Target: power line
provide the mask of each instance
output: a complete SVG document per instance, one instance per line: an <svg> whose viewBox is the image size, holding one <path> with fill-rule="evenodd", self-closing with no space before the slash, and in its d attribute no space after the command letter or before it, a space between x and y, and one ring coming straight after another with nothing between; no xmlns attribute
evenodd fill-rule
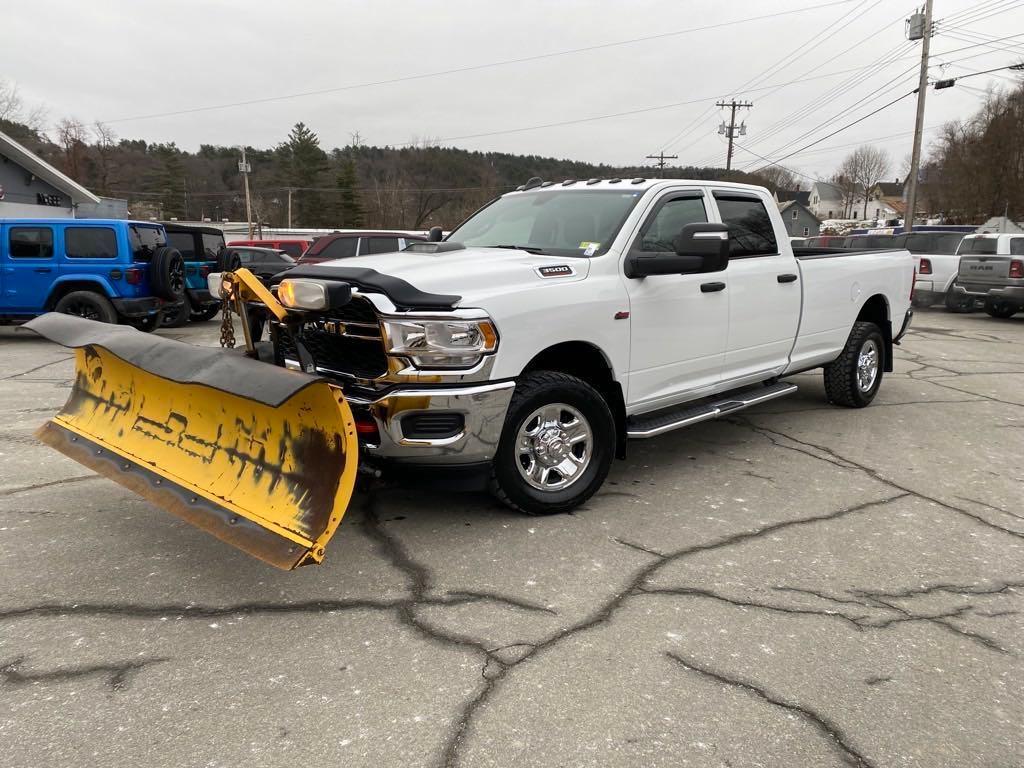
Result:
<svg viewBox="0 0 1024 768"><path fill-rule="evenodd" d="M600 50L718 29L802 13L819 9L848 4L858 0L834 0L812 6L739 19L623 40L546 53L448 69L320 89L219 104L100 121L106 123L117 123L152 119L268 103L273 102L399 83L506 66Z"/></svg>

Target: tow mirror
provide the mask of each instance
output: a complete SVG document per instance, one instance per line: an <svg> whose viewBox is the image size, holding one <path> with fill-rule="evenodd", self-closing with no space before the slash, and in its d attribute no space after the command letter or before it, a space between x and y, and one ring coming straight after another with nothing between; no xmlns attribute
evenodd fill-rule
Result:
<svg viewBox="0 0 1024 768"><path fill-rule="evenodd" d="M717 223L695 223L684 226L673 241L674 252L639 252L630 254L625 261L625 273L627 278L640 278L652 275L659 275L715 272L724 270L728 263L730 247L728 226Z"/></svg>

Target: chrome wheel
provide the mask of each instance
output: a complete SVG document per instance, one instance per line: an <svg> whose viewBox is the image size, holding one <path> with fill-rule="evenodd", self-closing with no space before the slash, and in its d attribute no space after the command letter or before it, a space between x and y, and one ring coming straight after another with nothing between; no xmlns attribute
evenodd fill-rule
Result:
<svg viewBox="0 0 1024 768"><path fill-rule="evenodd" d="M569 405L561 403L551 403L534 410L520 425L516 439L516 464L523 479L533 488L543 491L558 491L570 486L582 477L591 460L594 440L592 428L580 411Z"/></svg>
<svg viewBox="0 0 1024 768"><path fill-rule="evenodd" d="M859 352L857 366L857 381L859 390L865 393L870 392L878 377L880 352L876 340L868 338L864 343Z"/></svg>

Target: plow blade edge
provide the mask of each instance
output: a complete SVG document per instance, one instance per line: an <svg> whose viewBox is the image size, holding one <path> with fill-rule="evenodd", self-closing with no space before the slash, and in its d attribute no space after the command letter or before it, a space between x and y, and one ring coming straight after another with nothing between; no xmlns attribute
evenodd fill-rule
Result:
<svg viewBox="0 0 1024 768"><path fill-rule="evenodd" d="M73 459L132 490L161 507L251 555L285 570L322 561L326 544L339 526L355 485L358 449L354 420L340 390L319 378L285 370L235 353L190 345L124 328L51 313L28 323L29 329L76 350L76 374L71 395L63 409L37 432L40 439Z"/></svg>

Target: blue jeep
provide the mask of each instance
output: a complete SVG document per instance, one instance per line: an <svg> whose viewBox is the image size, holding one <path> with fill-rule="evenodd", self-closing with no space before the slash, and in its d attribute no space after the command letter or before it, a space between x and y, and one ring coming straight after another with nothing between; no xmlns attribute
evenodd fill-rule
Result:
<svg viewBox="0 0 1024 768"><path fill-rule="evenodd" d="M0 324L20 323L51 310L109 323L126 323L144 331L151 331L160 326L164 310L183 304L185 293L184 261L180 253L169 247L164 229L158 224L118 220L88 219L0 219Z"/></svg>
<svg viewBox="0 0 1024 768"><path fill-rule="evenodd" d="M170 245L181 253L185 263L185 275L186 291L183 305L165 312L163 323L165 327L180 327L191 321L207 321L220 312L220 299L212 296L208 289L207 278L209 273L218 271L217 265L219 256L226 245L222 230L212 227L182 224L175 221L162 222Z"/></svg>

